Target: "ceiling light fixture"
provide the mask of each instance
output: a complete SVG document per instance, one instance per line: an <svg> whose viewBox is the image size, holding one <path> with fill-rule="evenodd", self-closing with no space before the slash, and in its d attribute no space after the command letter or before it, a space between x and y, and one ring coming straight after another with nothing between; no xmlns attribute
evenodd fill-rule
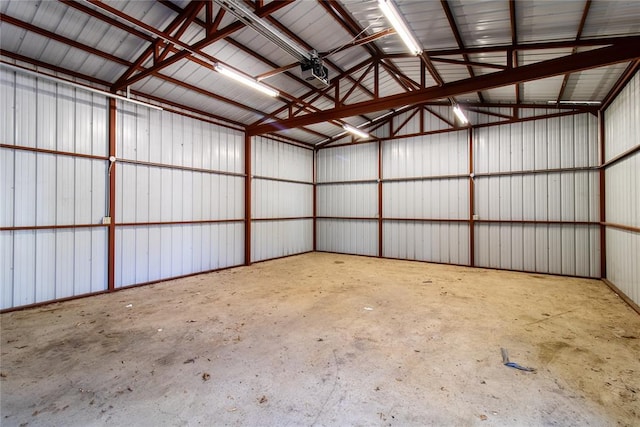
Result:
<svg viewBox="0 0 640 427"><path fill-rule="evenodd" d="M458 119L463 123L461 124L468 124L469 122L461 108L460 109L459 105L455 104L453 107L453 110Z"/></svg>
<svg viewBox="0 0 640 427"><path fill-rule="evenodd" d="M371 136L367 133L359 129L354 127L347 124L343 124L343 129L352 134L360 138L361 138L365 139L370 137Z"/></svg>
<svg viewBox="0 0 640 427"><path fill-rule="evenodd" d="M412 35L407 25L391 0L378 0L378 5L397 33L401 38L409 50L414 55L419 55L422 51L414 37Z"/></svg>
<svg viewBox="0 0 640 427"><path fill-rule="evenodd" d="M230 13L240 21L260 34L294 57L301 63L308 63L311 59L311 55L303 48L283 33L258 16L251 10L241 3L234 0L214 0L216 4Z"/></svg>
<svg viewBox="0 0 640 427"><path fill-rule="evenodd" d="M250 77L231 69L224 66L220 64L216 64L214 67L215 71L241 83L259 91L269 96L274 97L279 96L279 92L257 81Z"/></svg>
<svg viewBox="0 0 640 427"><path fill-rule="evenodd" d="M573 105L601 105L601 101L547 101L548 104Z"/></svg>

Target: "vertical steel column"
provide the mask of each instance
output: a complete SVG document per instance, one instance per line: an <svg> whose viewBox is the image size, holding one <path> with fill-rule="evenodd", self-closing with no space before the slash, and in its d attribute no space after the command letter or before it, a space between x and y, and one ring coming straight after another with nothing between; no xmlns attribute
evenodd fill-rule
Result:
<svg viewBox="0 0 640 427"><path fill-rule="evenodd" d="M115 291L115 259L116 203L116 162L110 160L108 168L109 186L109 211L110 221L108 227L108 251L107 255L108 271L108 291ZM110 159L116 158L116 99L110 98L108 102L108 149Z"/></svg>
<svg viewBox="0 0 640 427"><path fill-rule="evenodd" d="M475 197L474 192L474 169L473 146L473 130L471 126L468 129L469 139L469 179L469 245L470 243L469 254L470 257L469 262L469 266L475 266L475 224L474 215L475 211L474 200Z"/></svg>
<svg viewBox="0 0 640 427"><path fill-rule="evenodd" d="M598 116L598 126L599 132L600 154L599 185L600 189L599 196L600 234L600 271L601 269L600 278L607 278L606 263L606 209L605 186L605 176L606 170L604 166L606 161L605 154L605 128L604 111L599 109Z"/></svg>
<svg viewBox="0 0 640 427"><path fill-rule="evenodd" d="M383 198L382 167L382 142L378 139L378 256L381 257L383 256L383 203L382 196Z"/></svg>
<svg viewBox="0 0 640 427"><path fill-rule="evenodd" d="M251 177L252 172L251 163L252 159L251 150L251 136L245 132L245 219L245 265L251 265L251 188L252 184Z"/></svg>
<svg viewBox="0 0 640 427"><path fill-rule="evenodd" d="M317 158L317 150L318 149L314 148L313 153L313 164L312 169L313 177L312 175L313 189L312 213L313 215L313 231L312 235L313 243L313 251L317 251L317 177L316 179L317 171L317 164L316 166Z"/></svg>

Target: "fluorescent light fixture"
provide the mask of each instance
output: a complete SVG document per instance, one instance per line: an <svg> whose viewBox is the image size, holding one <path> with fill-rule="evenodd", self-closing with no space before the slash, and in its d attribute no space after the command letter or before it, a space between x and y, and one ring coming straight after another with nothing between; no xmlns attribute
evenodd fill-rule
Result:
<svg viewBox="0 0 640 427"><path fill-rule="evenodd" d="M453 106L453 110L458 119L464 124L468 124L469 122L464 113L458 105L457 104Z"/></svg>
<svg viewBox="0 0 640 427"><path fill-rule="evenodd" d="M214 68L216 71L230 78L272 97L276 97L279 96L279 92L245 75L235 71L220 64L216 64Z"/></svg>
<svg viewBox="0 0 640 427"><path fill-rule="evenodd" d="M602 101L549 101L546 103L550 104L571 105L600 105Z"/></svg>
<svg viewBox="0 0 640 427"><path fill-rule="evenodd" d="M232 0L214 0L214 2L234 16L240 21L257 32L297 59L299 62L304 63L312 60L309 52L282 32L258 16L240 1Z"/></svg>
<svg viewBox="0 0 640 427"><path fill-rule="evenodd" d="M401 38L411 53L418 56L422 51L419 45L412 35L402 17L391 0L378 0L378 5L397 33Z"/></svg>
<svg viewBox="0 0 640 427"><path fill-rule="evenodd" d="M354 127L347 124L343 124L343 129L352 134L360 138L361 138L365 139L370 137L371 136L367 133L359 129Z"/></svg>

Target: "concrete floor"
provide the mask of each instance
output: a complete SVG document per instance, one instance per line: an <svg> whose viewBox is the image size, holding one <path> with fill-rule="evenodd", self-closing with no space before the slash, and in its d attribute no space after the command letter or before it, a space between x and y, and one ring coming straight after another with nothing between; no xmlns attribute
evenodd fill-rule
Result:
<svg viewBox="0 0 640 427"><path fill-rule="evenodd" d="M312 253L235 269L1 315L1 425L39 425L171 425L341 425L482 425L563 425L640 425L640 318L600 281L318 253ZM500 347L508 348L511 360L538 369L534 374L502 366Z"/></svg>

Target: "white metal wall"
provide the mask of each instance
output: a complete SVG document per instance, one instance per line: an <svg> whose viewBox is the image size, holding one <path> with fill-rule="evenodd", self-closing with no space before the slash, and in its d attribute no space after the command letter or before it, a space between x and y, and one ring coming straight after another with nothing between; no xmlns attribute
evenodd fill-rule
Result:
<svg viewBox="0 0 640 427"><path fill-rule="evenodd" d="M475 261L478 266L582 276L599 277L599 201L598 166L597 119L589 114L569 116L475 129L473 133L475 169L475 213L479 221L475 226Z"/></svg>
<svg viewBox="0 0 640 427"><path fill-rule="evenodd" d="M0 148L0 224L5 230L0 231L0 309L9 308L105 290L107 285L106 271L107 231L100 223L106 213L107 155L108 144L106 131L107 103L104 97L4 70L0 71L2 124L0 131L0 143L17 148ZM77 153L91 157L79 157ZM23 150L27 147L34 151Z"/></svg>
<svg viewBox="0 0 640 427"><path fill-rule="evenodd" d="M244 136L241 132L169 112L153 110L142 106L118 103L117 124L117 182L116 287L125 286L243 264L244 251Z"/></svg>
<svg viewBox="0 0 640 427"><path fill-rule="evenodd" d="M375 142L356 145L329 148L318 151L317 158L317 236L317 249L323 251L367 255L378 255L378 198L377 194L378 164L378 146Z"/></svg>
<svg viewBox="0 0 640 427"><path fill-rule="evenodd" d="M313 250L313 150L288 144L263 137L254 137L252 141L252 212L251 257L254 262Z"/></svg>
<svg viewBox="0 0 640 427"><path fill-rule="evenodd" d="M467 221L469 216L468 149L468 130L386 141L382 145L383 189L383 257L412 259L455 264L469 264L469 226ZM414 128L418 125L409 122L406 126Z"/></svg>
<svg viewBox="0 0 640 427"><path fill-rule="evenodd" d="M605 200L606 222L631 227L640 228L640 150L608 165L605 171ZM609 161L640 146L640 73L637 73L605 112L605 160ZM640 304L640 238L640 232L606 227L606 248L607 278L637 304Z"/></svg>

